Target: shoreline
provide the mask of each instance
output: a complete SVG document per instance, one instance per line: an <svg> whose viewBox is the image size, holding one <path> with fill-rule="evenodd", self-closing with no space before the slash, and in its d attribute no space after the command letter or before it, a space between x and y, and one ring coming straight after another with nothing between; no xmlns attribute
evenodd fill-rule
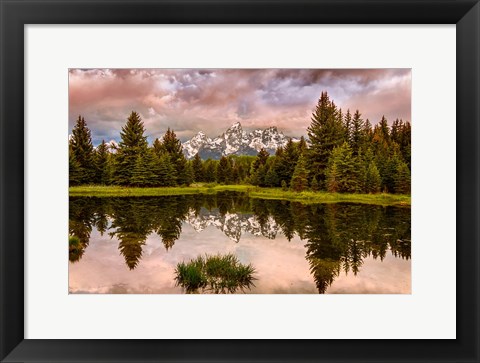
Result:
<svg viewBox="0 0 480 363"><path fill-rule="evenodd" d="M306 204L345 203L351 203L370 204L386 206L411 206L411 196L407 195L382 193L374 194L336 193L306 191L302 192L284 191L280 188L268 188L258 187L251 185L214 185L192 184L191 186L185 187L153 187L149 188L137 187L106 186L94 185L69 187L69 197L146 197L180 195L203 194L213 194L224 191L230 191L247 193L252 198L296 201Z"/></svg>

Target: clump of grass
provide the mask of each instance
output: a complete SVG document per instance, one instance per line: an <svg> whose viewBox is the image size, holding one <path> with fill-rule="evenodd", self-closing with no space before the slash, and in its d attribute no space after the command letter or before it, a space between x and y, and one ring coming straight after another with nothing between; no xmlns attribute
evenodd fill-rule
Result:
<svg viewBox="0 0 480 363"><path fill-rule="evenodd" d="M82 244L80 240L77 236L71 235L69 237L69 260L72 262L76 262L80 259L83 254L83 248Z"/></svg>
<svg viewBox="0 0 480 363"><path fill-rule="evenodd" d="M226 255L210 255L200 256L188 262L189 263L182 262L177 265L175 272L175 278L176 284L185 288L187 293L207 292L220 293L233 293L239 289L244 292L246 288L250 289L253 285L255 269L251 264L241 264L236 256L231 253Z"/></svg>
<svg viewBox="0 0 480 363"><path fill-rule="evenodd" d="M69 246L72 250L73 247L75 249L80 247L81 245L80 240L77 236L71 235L73 236L69 236Z"/></svg>
<svg viewBox="0 0 480 363"><path fill-rule="evenodd" d="M202 272L203 266L203 262L201 257L198 258L187 263L182 262L178 264L175 271L176 277L175 279L177 284L185 288L188 293L193 293L197 291L206 287L208 283L206 276Z"/></svg>

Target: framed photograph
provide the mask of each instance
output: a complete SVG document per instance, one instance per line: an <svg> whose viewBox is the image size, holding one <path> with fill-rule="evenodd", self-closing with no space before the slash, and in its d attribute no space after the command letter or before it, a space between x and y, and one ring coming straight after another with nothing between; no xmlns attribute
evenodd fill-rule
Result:
<svg viewBox="0 0 480 363"><path fill-rule="evenodd" d="M384 361L479 362L478 270L480 14L478 1L389 2L349 1L254 2L84 1L2 1L1 76L1 317L0 359L5 362L32 361Z"/></svg>

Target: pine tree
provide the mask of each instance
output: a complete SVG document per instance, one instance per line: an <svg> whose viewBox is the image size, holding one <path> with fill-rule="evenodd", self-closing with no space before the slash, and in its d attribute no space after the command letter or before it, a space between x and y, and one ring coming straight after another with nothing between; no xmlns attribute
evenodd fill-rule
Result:
<svg viewBox="0 0 480 363"><path fill-rule="evenodd" d="M205 168L205 181L208 182L215 182L216 180L216 176L217 162L211 159L207 159L205 162L204 166Z"/></svg>
<svg viewBox="0 0 480 363"><path fill-rule="evenodd" d="M366 119L364 126L364 128L365 142L369 145L372 141L373 132L371 123L370 123L369 119Z"/></svg>
<svg viewBox="0 0 480 363"><path fill-rule="evenodd" d="M374 127L372 137L372 149L375 156L375 163L379 171L382 178L382 190L388 191L393 190L393 178L394 170L396 170L396 164L392 168L390 165L390 159L393 154L391 148L389 130L385 117L382 117L381 122Z"/></svg>
<svg viewBox="0 0 480 363"><path fill-rule="evenodd" d="M314 176L311 182L311 190L314 191L318 191L319 189L319 185L317 180L315 176Z"/></svg>
<svg viewBox="0 0 480 363"><path fill-rule="evenodd" d="M187 161L183 153L182 145L180 141L176 136L175 132L169 128L168 128L162 140L161 149L168 153L171 161L175 168L177 176L177 185L187 185L192 182L188 170L186 170L187 166Z"/></svg>
<svg viewBox="0 0 480 363"><path fill-rule="evenodd" d="M397 171L395 175L395 190L394 188L395 193L406 194L410 194L411 188L411 178L410 171L406 163L402 161L400 161L397 166Z"/></svg>
<svg viewBox="0 0 480 363"><path fill-rule="evenodd" d="M157 168L156 166L157 184L160 186L172 186L176 185L176 172L174 166L171 161L170 156L166 153L164 153L157 157Z"/></svg>
<svg viewBox="0 0 480 363"><path fill-rule="evenodd" d="M95 165L95 183L104 185L109 184L110 180L109 156L108 146L103 139L102 142L97 148L94 155Z"/></svg>
<svg viewBox="0 0 480 363"><path fill-rule="evenodd" d="M240 183L241 178L240 175L240 165L239 165L236 163L235 162L232 168L232 175L231 179L232 183L236 184Z"/></svg>
<svg viewBox="0 0 480 363"><path fill-rule="evenodd" d="M364 192L369 193L377 193L380 191L381 185L382 180L378 169L376 166L374 161L373 160L368 163L366 170L366 171L364 187Z"/></svg>
<svg viewBox="0 0 480 363"><path fill-rule="evenodd" d="M299 192L303 191L303 190L307 189L308 185L308 177L307 179L308 174L306 166L306 160L303 154L299 158L292 177L291 183L291 187L294 191Z"/></svg>
<svg viewBox="0 0 480 363"><path fill-rule="evenodd" d="M354 157L359 154L360 150L364 143L364 122L359 111L357 109L352 120L351 143L350 143Z"/></svg>
<svg viewBox="0 0 480 363"><path fill-rule="evenodd" d="M347 109L347 112L344 118L344 127L346 136L346 140L351 146L352 142L352 117L349 109Z"/></svg>
<svg viewBox="0 0 480 363"><path fill-rule="evenodd" d="M297 153L297 158L298 160L298 156L305 153L307 149L307 144L305 139L302 135L298 143L296 143Z"/></svg>
<svg viewBox="0 0 480 363"><path fill-rule="evenodd" d="M392 156L389 157L381 174L383 183L383 187L387 192L391 193L395 193L395 182L397 171L401 162L401 161L397 152L394 152Z"/></svg>
<svg viewBox="0 0 480 363"><path fill-rule="evenodd" d="M204 181L204 169L202 161L198 153L196 153L193 159L192 164L193 171L194 175L194 180L195 182L199 182Z"/></svg>
<svg viewBox="0 0 480 363"><path fill-rule="evenodd" d="M281 183L281 187L283 191L287 191L288 190L288 186L285 180L282 180Z"/></svg>
<svg viewBox="0 0 480 363"><path fill-rule="evenodd" d="M70 147L69 149L73 158L78 165L77 176L75 177L79 179L79 184L86 184L93 183L95 178L94 150L91 138L91 132L86 123L83 117L79 116L72 131L72 136L69 143Z"/></svg>
<svg viewBox="0 0 480 363"><path fill-rule="evenodd" d="M402 121L397 118L392 124L392 126L390 132L391 139L394 143L395 142L400 145L401 131L403 127L403 121Z"/></svg>
<svg viewBox="0 0 480 363"><path fill-rule="evenodd" d="M390 141L390 132L387 120L384 115L382 118L378 126L383 136L383 137L387 142L388 144Z"/></svg>
<svg viewBox="0 0 480 363"><path fill-rule="evenodd" d="M169 128L168 128L164 136L161 144L161 148L169 154L174 156L177 157L184 154L183 153L182 146L180 141L176 136L175 132Z"/></svg>
<svg viewBox="0 0 480 363"><path fill-rule="evenodd" d="M337 165L336 163L331 163L328 168L327 170L326 179L326 190L331 193L335 193L339 192L340 187L339 176Z"/></svg>
<svg viewBox="0 0 480 363"><path fill-rule="evenodd" d="M342 140L342 142L347 141L348 143L348 135L345 128L345 122L343 113L341 108L338 108L336 118L338 125L341 126ZM333 99L332 102L333 104Z"/></svg>
<svg viewBox="0 0 480 363"><path fill-rule="evenodd" d="M290 138L285 146L286 147L279 147L276 152L275 159L275 163L274 168L279 180L285 180L288 185L291 180L298 158L298 153L299 149Z"/></svg>
<svg viewBox="0 0 480 363"><path fill-rule="evenodd" d="M269 168L265 165L267 164L261 164L257 169L253 175L251 177L251 182L253 185L262 186L266 186L266 182L265 180L268 169Z"/></svg>
<svg viewBox="0 0 480 363"><path fill-rule="evenodd" d="M194 179L194 171L191 162L187 161L185 166L184 171L183 184L187 186L188 186L193 183Z"/></svg>
<svg viewBox="0 0 480 363"><path fill-rule="evenodd" d="M79 164L76 160L73 155L73 153L69 152L69 185L72 186L79 185L82 183L83 173L82 169L81 169Z"/></svg>
<svg viewBox="0 0 480 363"><path fill-rule="evenodd" d="M230 183L231 175L232 171L231 164L228 158L224 156L222 156L219 162L219 163L216 174L216 181L219 183L224 184L228 184Z"/></svg>
<svg viewBox="0 0 480 363"><path fill-rule="evenodd" d="M329 98L327 92L322 92L319 100L311 119L311 123L307 130L310 142L309 155L311 178L316 177L321 187L323 187L325 182L326 177L325 173L330 155L333 149L338 146L343 142L345 135L343 124L339 122L337 109L334 103Z"/></svg>
<svg viewBox="0 0 480 363"><path fill-rule="evenodd" d="M158 157L159 156L164 152L166 152L163 147L162 142L157 138L156 138L153 143L153 148Z"/></svg>
<svg viewBox="0 0 480 363"><path fill-rule="evenodd" d="M406 162L409 169L411 168L411 125L408 121L404 123L403 124L400 131L399 140L400 151L402 155L403 159Z"/></svg>
<svg viewBox="0 0 480 363"><path fill-rule="evenodd" d="M116 184L123 185L131 185L132 173L137 163L138 156L144 157L147 150L147 137L144 135L145 131L144 125L138 113L132 111L127 121L120 134L121 138L117 151L114 175L114 180Z"/></svg>
<svg viewBox="0 0 480 363"><path fill-rule="evenodd" d="M268 170L265 176L265 185L269 187L273 187L278 186L280 182L277 174L273 165L271 165L268 169Z"/></svg>
<svg viewBox="0 0 480 363"><path fill-rule="evenodd" d="M156 153L153 147L149 147L146 152L144 156L144 165L146 169L145 174L146 186L160 186L159 178L158 173L159 175L159 158Z"/></svg>
<svg viewBox="0 0 480 363"><path fill-rule="evenodd" d="M328 191L333 192L344 192L353 193L357 192L361 189L360 184L360 178L357 158L353 157L352 150L348 143L344 142L340 147L336 147L332 152L327 171L327 181Z"/></svg>
<svg viewBox="0 0 480 363"><path fill-rule="evenodd" d="M258 185L260 186L265 185L265 178L267 171L265 166L269 157L269 153L262 147L260 151L259 151L255 160L251 166L250 176L250 180L253 185Z"/></svg>
<svg viewBox="0 0 480 363"><path fill-rule="evenodd" d="M129 185L140 187L144 187L148 186L148 171L145 165L145 161L143 156L141 154L137 155L137 156L135 164L133 170L132 169Z"/></svg>
<svg viewBox="0 0 480 363"><path fill-rule="evenodd" d="M153 148L148 148L146 152L142 154L138 154L136 162L134 167L132 173L130 184L135 186L142 187L151 187L160 185L159 181L158 172L158 158L154 152Z"/></svg>
<svg viewBox="0 0 480 363"><path fill-rule="evenodd" d="M269 153L263 148L261 148L257 155L257 159L254 161L253 165L254 169L261 165L265 165L269 157Z"/></svg>
<svg viewBox="0 0 480 363"><path fill-rule="evenodd" d="M240 163L236 163L235 165L235 169L238 173L238 182L244 182L247 173L246 172L246 168Z"/></svg>

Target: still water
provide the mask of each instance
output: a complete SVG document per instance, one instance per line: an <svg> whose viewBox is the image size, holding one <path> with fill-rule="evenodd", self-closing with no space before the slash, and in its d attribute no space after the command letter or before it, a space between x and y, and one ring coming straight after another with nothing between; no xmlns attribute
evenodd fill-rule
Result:
<svg viewBox="0 0 480 363"><path fill-rule="evenodd" d="M242 263L255 267L255 286L240 293L275 294L335 294L372 294L376 293L399 294L411 294L411 210L405 207L387 207L359 204L318 204L308 205L288 201L253 199L242 193L225 192L214 195L191 195L158 197L104 198L70 197L69 210L69 234L79 237L80 247L69 252L69 293L174 294L186 293L181 286L176 286L174 270L179 262L187 262L199 256L233 253Z"/></svg>

